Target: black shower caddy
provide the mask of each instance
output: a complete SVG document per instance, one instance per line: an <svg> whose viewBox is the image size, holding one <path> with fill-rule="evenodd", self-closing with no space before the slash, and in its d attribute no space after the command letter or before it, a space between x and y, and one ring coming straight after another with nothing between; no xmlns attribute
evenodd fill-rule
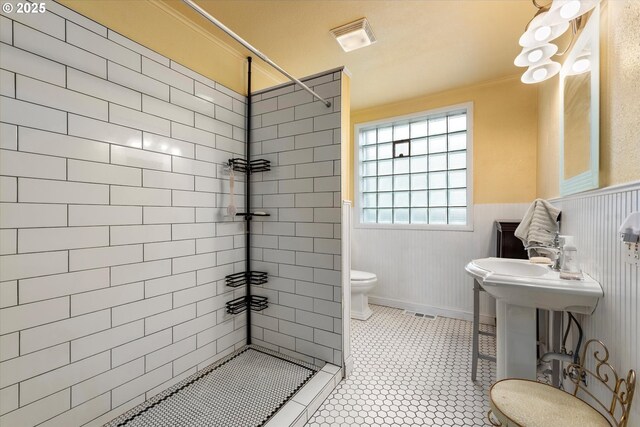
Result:
<svg viewBox="0 0 640 427"><path fill-rule="evenodd" d="M242 286L246 286L245 294L226 303L226 311L230 314L237 314L247 311L247 336L246 340L247 344L251 344L251 311L261 311L268 307L268 298L251 294L251 285L261 285L267 283L268 279L267 272L251 270L251 221L253 217L262 216L271 216L267 213L259 212L251 212L251 204L250 191L251 181L250 177L252 173L270 171L270 161L265 159L258 159L250 160L251 112L251 71L252 57L247 57L248 67L246 138L246 159L238 158L232 158L228 160L227 166L234 171L246 174L245 185L245 212L235 214L244 218L246 225L245 237L246 261L245 271L232 274L225 276L225 285L234 288Z"/></svg>

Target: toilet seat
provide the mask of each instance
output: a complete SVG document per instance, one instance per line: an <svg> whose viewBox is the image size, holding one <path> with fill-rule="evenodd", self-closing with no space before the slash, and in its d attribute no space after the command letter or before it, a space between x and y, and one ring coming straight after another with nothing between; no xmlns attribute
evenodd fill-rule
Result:
<svg viewBox="0 0 640 427"><path fill-rule="evenodd" d="M351 270L351 279L349 279L353 282L374 280L378 277L373 273L355 270Z"/></svg>

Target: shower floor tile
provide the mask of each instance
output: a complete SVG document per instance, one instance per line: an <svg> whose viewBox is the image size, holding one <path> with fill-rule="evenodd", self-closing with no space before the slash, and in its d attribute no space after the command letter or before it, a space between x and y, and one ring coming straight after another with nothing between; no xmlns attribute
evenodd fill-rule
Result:
<svg viewBox="0 0 640 427"><path fill-rule="evenodd" d="M281 406L318 372L318 368L313 366L256 346L248 346L238 351L206 369L194 375L112 421L106 426L113 427L184 427L217 426L240 427L263 426Z"/></svg>
<svg viewBox="0 0 640 427"><path fill-rule="evenodd" d="M359 426L411 426L418 425L433 426L487 426L488 390L495 377L495 363L479 360L477 380L474 384L470 379L472 322L442 317L431 319L404 315L402 310L372 305L373 316L367 321L352 320L352 344L354 363L353 373L338 385L306 424L310 427ZM480 348L482 353L495 355L495 338L480 335ZM482 330L493 331L492 327L482 324Z"/></svg>

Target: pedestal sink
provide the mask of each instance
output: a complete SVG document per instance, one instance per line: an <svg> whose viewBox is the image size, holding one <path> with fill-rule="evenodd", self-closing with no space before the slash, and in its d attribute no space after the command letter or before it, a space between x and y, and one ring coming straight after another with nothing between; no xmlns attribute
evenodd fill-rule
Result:
<svg viewBox="0 0 640 427"><path fill-rule="evenodd" d="M471 261L465 269L484 289L497 300L497 379L514 378L536 379L536 308L558 311L570 311L575 313L590 314L595 310L599 299L604 295L600 284L585 274L583 280L564 280L559 278L559 273L546 266L532 264L527 260L500 258L486 258Z"/></svg>

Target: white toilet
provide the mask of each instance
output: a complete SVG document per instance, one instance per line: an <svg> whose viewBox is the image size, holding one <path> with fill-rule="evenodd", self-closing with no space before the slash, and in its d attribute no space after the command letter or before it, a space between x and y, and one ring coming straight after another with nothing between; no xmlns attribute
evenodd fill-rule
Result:
<svg viewBox="0 0 640 427"><path fill-rule="evenodd" d="M375 286L377 282L377 276L372 273L355 270L351 270L351 317L360 320L366 320L373 314L368 304L368 294Z"/></svg>

